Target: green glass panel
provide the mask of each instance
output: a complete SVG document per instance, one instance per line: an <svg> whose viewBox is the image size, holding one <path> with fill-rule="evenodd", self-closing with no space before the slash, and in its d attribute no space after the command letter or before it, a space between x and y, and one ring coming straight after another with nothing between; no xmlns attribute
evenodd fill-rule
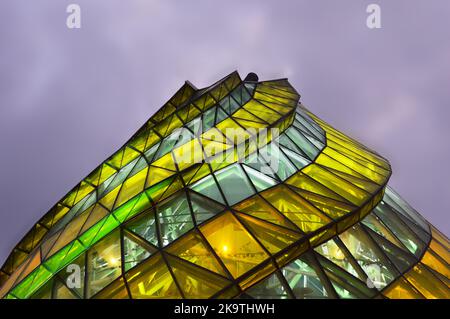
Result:
<svg viewBox="0 0 450 319"><path fill-rule="evenodd" d="M255 192L252 187L241 167L237 164L233 164L215 173L216 177L221 188L226 198L229 205L233 205L248 197L252 196ZM239 187L235 186L239 185Z"/></svg>
<svg viewBox="0 0 450 319"><path fill-rule="evenodd" d="M149 211L129 221L125 226L129 230L138 235L147 241L155 246L158 246L158 239L156 231L156 226L155 215L153 211Z"/></svg>
<svg viewBox="0 0 450 319"><path fill-rule="evenodd" d="M355 259L376 287L382 289L394 280L399 275L387 258L382 253L373 240L368 235L361 226L357 224L350 228L339 236L342 241Z"/></svg>
<svg viewBox="0 0 450 319"><path fill-rule="evenodd" d="M16 297L20 299L25 299L32 295L35 291L39 289L46 281L50 279L53 274L49 271L42 265L41 265L10 292Z"/></svg>
<svg viewBox="0 0 450 319"><path fill-rule="evenodd" d="M366 280L367 276L361 274L357 272L355 268L352 264L352 261L348 258L343 250L333 239L331 239L316 248L315 247L315 251L319 253L326 258L339 266L352 275L362 280Z"/></svg>
<svg viewBox="0 0 450 319"><path fill-rule="evenodd" d="M271 187L279 183L275 180L264 174L263 174L256 170L248 166L244 165L243 166L244 170L245 170L248 175L248 176L257 190L259 192Z"/></svg>
<svg viewBox="0 0 450 319"><path fill-rule="evenodd" d="M289 296L286 289L278 278L277 273L275 273L270 276L254 286L244 292L251 297L257 299L285 299L289 298Z"/></svg>
<svg viewBox="0 0 450 319"><path fill-rule="evenodd" d="M321 281L314 267L302 259L297 259L281 269L282 274L286 279L292 291L297 299L305 299L328 298L328 293Z"/></svg>
<svg viewBox="0 0 450 319"><path fill-rule="evenodd" d="M157 208L157 213L159 224L160 234L163 246L165 246L185 233L194 227L194 226L188 202L185 193L182 193L173 197Z"/></svg>
<svg viewBox="0 0 450 319"><path fill-rule="evenodd" d="M421 256L422 252L425 248L425 244L402 222L394 211L387 204L382 201L374 210L375 213L395 236L407 247L410 252L414 254L418 257Z"/></svg>
<svg viewBox="0 0 450 319"><path fill-rule="evenodd" d="M117 220L121 223L131 218L135 215L152 206L147 196L143 193L137 196L136 196L114 211L113 213Z"/></svg>
<svg viewBox="0 0 450 319"><path fill-rule="evenodd" d="M317 259L325 273L339 297L344 299L351 298L369 298L374 296L379 292L374 288L369 288L366 282L361 281L333 263L320 255L316 255Z"/></svg>
<svg viewBox="0 0 450 319"><path fill-rule="evenodd" d="M215 181L212 175L208 175L190 186L191 189L207 197L211 198L220 203L225 204L225 202Z"/></svg>
<svg viewBox="0 0 450 319"><path fill-rule="evenodd" d="M189 196L191 203L192 209L197 225L198 225L205 221L214 216L218 213L224 210L224 206L221 205L197 194L189 191Z"/></svg>
<svg viewBox="0 0 450 319"><path fill-rule="evenodd" d="M124 263L125 271L127 271L140 263L144 260L148 258L151 254L150 250L142 245L132 236L125 233L123 240L123 247Z"/></svg>

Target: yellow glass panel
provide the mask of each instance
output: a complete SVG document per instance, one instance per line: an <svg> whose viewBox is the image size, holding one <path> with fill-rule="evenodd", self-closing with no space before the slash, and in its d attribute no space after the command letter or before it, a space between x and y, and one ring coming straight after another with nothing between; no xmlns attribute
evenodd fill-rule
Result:
<svg viewBox="0 0 450 319"><path fill-rule="evenodd" d="M74 201L76 196L78 187L76 187L68 193L64 198L61 203L67 206L72 207L74 205Z"/></svg>
<svg viewBox="0 0 450 319"><path fill-rule="evenodd" d="M332 173L339 177L348 181L354 185L370 193L375 193L380 187L381 186L372 181L370 181L364 178L360 178L347 174L346 173L337 171L333 169L329 169Z"/></svg>
<svg viewBox="0 0 450 319"><path fill-rule="evenodd" d="M157 143L160 139L158 135L152 131L151 132L148 136L145 147L146 148L142 151L144 152L150 148Z"/></svg>
<svg viewBox="0 0 450 319"><path fill-rule="evenodd" d="M309 241L305 240L304 242L301 242L288 250L284 253L276 257L276 262L279 268L281 268L292 261L292 260L297 258L306 251L311 248Z"/></svg>
<svg viewBox="0 0 450 319"><path fill-rule="evenodd" d="M216 253L221 259L234 278L237 278L261 263L269 257L267 254L256 241L245 229L229 211L222 215L208 222L199 228Z"/></svg>
<svg viewBox="0 0 450 319"><path fill-rule="evenodd" d="M162 254L158 254L149 258L149 259L127 273L125 275L133 299L143 299L180 298L182 297L176 285L170 272L161 255Z"/></svg>
<svg viewBox="0 0 450 319"><path fill-rule="evenodd" d="M211 251L209 249L203 241L202 237L198 233L194 232L190 232L172 244L167 248L167 251L172 254L188 261L201 267L205 268L222 275L226 277L226 273Z"/></svg>
<svg viewBox="0 0 450 319"><path fill-rule="evenodd" d="M157 160L152 163L152 166L156 166L170 170L175 171L176 169L172 156L173 155L169 152Z"/></svg>
<svg viewBox="0 0 450 319"><path fill-rule="evenodd" d="M227 152L217 154L209 159L209 163L211 167L212 172L215 172L221 169L234 163L238 160L238 155L236 149L237 148L233 148L226 151Z"/></svg>
<svg viewBox="0 0 450 319"><path fill-rule="evenodd" d="M270 108L254 99L252 99L246 103L243 107L246 110L256 115L257 117L261 113L265 113L261 118L269 122L270 123L280 118L282 113L283 114L284 114L288 112L292 108L283 108L284 112L280 113L276 112ZM271 117L269 116L273 116L272 121L270 121ZM265 117L268 116L267 120L263 117Z"/></svg>
<svg viewBox="0 0 450 319"><path fill-rule="evenodd" d="M162 193L161 197L152 197L155 202L161 201L166 198L173 194L182 188L183 188L183 184L182 183L181 178L177 177L177 178L173 180L169 187L166 189L164 193Z"/></svg>
<svg viewBox="0 0 450 319"><path fill-rule="evenodd" d="M201 163L203 158L203 149L200 143L196 138L179 147L173 150L174 162L177 164L180 171L188 167L197 163Z"/></svg>
<svg viewBox="0 0 450 319"><path fill-rule="evenodd" d="M96 204L90 213L88 218L84 225L83 225L82 229L80 233L81 234L84 232L103 218L108 214L109 214L109 211L108 211L100 205Z"/></svg>
<svg viewBox="0 0 450 319"><path fill-rule="evenodd" d="M186 184L189 185L193 183L207 175L210 174L210 170L208 164L205 163L200 166L198 166L194 169L191 169L187 171L182 173L182 176Z"/></svg>
<svg viewBox="0 0 450 319"><path fill-rule="evenodd" d="M204 111L206 110L215 104L216 102L212 97L212 96L208 94L204 94L198 99L194 102L193 102L200 110Z"/></svg>
<svg viewBox="0 0 450 319"><path fill-rule="evenodd" d="M327 155L325 151L329 147L325 147L316 159L315 161L316 163L326 167L329 168L352 175L356 177L364 178L364 176L353 170L349 167L345 165L333 158Z"/></svg>
<svg viewBox="0 0 450 319"><path fill-rule="evenodd" d="M222 277L208 271L197 268L193 265L171 256L166 256L167 260L180 287L183 293L184 297L189 299L200 298L204 299L209 298L223 289L228 286L231 282Z"/></svg>
<svg viewBox="0 0 450 319"><path fill-rule="evenodd" d="M254 99L259 101L274 110L280 113L284 114L286 113L293 108L297 104L293 101L289 99L278 97L255 91L254 95Z"/></svg>
<svg viewBox="0 0 450 319"><path fill-rule="evenodd" d="M351 202L359 206L363 204L371 195L350 183L340 178L326 170L320 166L316 164L311 164L302 169L303 173L316 180L322 184L345 198Z"/></svg>
<svg viewBox="0 0 450 319"><path fill-rule="evenodd" d="M288 220L274 208L270 205L259 195L254 196L245 200L238 204L233 207L236 210L250 215L272 223L278 225L298 231L298 229Z"/></svg>
<svg viewBox="0 0 450 319"><path fill-rule="evenodd" d="M362 163L372 170L376 171L384 176L389 175L390 168L388 162L368 151L363 149L348 141L344 141L344 140L334 135L327 132L327 144L328 146L338 150L345 155Z"/></svg>
<svg viewBox="0 0 450 319"><path fill-rule="evenodd" d="M194 104L190 104L188 108L189 109L187 117L185 121L186 122L190 121L196 117L197 115L201 113L201 112Z"/></svg>
<svg viewBox="0 0 450 319"><path fill-rule="evenodd" d="M301 189L327 197L343 202L349 202L343 197L339 195L323 185L306 175L301 172L298 172L285 181L286 183L294 186Z"/></svg>
<svg viewBox="0 0 450 319"><path fill-rule="evenodd" d="M431 250L427 250L423 256L421 262L423 263L432 269L445 276L449 279L450 279L450 269L449 265L442 260L434 254Z"/></svg>
<svg viewBox="0 0 450 319"><path fill-rule="evenodd" d="M312 247L314 247L325 242L333 237L337 234L337 230L336 232L337 225L331 225L330 227L325 229L325 230L320 231L317 235L311 237L309 241Z"/></svg>
<svg viewBox="0 0 450 319"><path fill-rule="evenodd" d="M270 189L262 193L262 196L279 211L300 228L303 232L307 233L312 232L321 227L331 222L331 219L322 214L319 210L283 185L278 186Z"/></svg>
<svg viewBox="0 0 450 319"><path fill-rule="evenodd" d="M259 117L261 119L269 123L273 123L281 117L280 113L276 112L255 100L253 99L247 103L243 106L243 110L244 109ZM287 110L283 113L285 113L290 109L284 109Z"/></svg>
<svg viewBox="0 0 450 319"><path fill-rule="evenodd" d="M261 118L258 118L254 116L255 115L248 112L248 111L243 108L241 108L232 115L233 118L235 118L235 120L240 119L248 120L253 121L264 124L266 122L263 122Z"/></svg>
<svg viewBox="0 0 450 319"><path fill-rule="evenodd" d="M355 209L355 207L346 203L341 202L330 198L325 197L312 193L298 189L294 190L304 198L331 218L335 219L339 218Z"/></svg>
<svg viewBox="0 0 450 319"><path fill-rule="evenodd" d="M223 134L231 141L235 140L234 136L238 136L242 138L244 140L250 137L251 135L249 134L231 118L227 118L222 121L216 125L216 128ZM227 132L228 130L228 134L227 136Z"/></svg>
<svg viewBox="0 0 450 319"><path fill-rule="evenodd" d="M268 264L254 273L247 275L239 284L239 285L243 290L247 289L258 282L262 280L272 273L276 270L275 266L271 263L268 263Z"/></svg>
<svg viewBox="0 0 450 319"><path fill-rule="evenodd" d="M236 122L240 124L240 125L246 129L253 128L258 129L262 128L267 127L267 124L241 119L239 119L235 118Z"/></svg>
<svg viewBox="0 0 450 319"><path fill-rule="evenodd" d="M430 243L430 247L437 255L443 259L444 259L447 264L450 264L450 252L445 248L438 242L433 238L432 239Z"/></svg>
<svg viewBox="0 0 450 319"><path fill-rule="evenodd" d="M438 230L433 226L432 225L430 226L432 233L432 237L436 239L442 246L448 250L450 250L450 241Z"/></svg>
<svg viewBox="0 0 450 319"><path fill-rule="evenodd" d="M148 167L147 167L128 179L124 182L119 195L116 202L115 207L118 207L136 195L140 193L144 190L144 185L147 177Z"/></svg>
<svg viewBox="0 0 450 319"><path fill-rule="evenodd" d="M450 299L450 289L446 286L421 264L418 264L404 276L423 296L424 296L428 299Z"/></svg>
<svg viewBox="0 0 450 319"><path fill-rule="evenodd" d="M146 188L150 187L171 176L176 173L174 171L166 170L166 169L154 166L150 166L149 171L148 177L146 182L145 187Z"/></svg>
<svg viewBox="0 0 450 319"><path fill-rule="evenodd" d="M163 138L167 136L176 128L180 128L183 124L179 118L174 114L173 115L167 118L155 126L153 129L160 134Z"/></svg>
<svg viewBox="0 0 450 319"><path fill-rule="evenodd" d="M119 169L126 165L127 164L140 155L140 153L128 147L125 147L120 150L113 155L107 162L110 165L114 167Z"/></svg>
<svg viewBox="0 0 450 319"><path fill-rule="evenodd" d="M208 157L215 156L213 155L219 154L234 146L229 144L225 144L221 142L212 141L208 140L202 140L202 142L205 154Z"/></svg>
<svg viewBox="0 0 450 319"><path fill-rule="evenodd" d="M366 166L364 166L348 157L343 155L330 147L326 147L323 152L332 158L364 176L369 179L376 182L376 183L380 184L385 183L386 177L369 168Z"/></svg>
<svg viewBox="0 0 450 319"><path fill-rule="evenodd" d="M58 204L53 208L52 208L50 212L44 216L40 223L45 226L45 227L50 228L63 217L67 214L70 209L67 207L60 204Z"/></svg>
<svg viewBox="0 0 450 319"><path fill-rule="evenodd" d="M107 287L94 296L94 299L128 299L130 298L123 279L124 278L120 277Z"/></svg>
<svg viewBox="0 0 450 319"><path fill-rule="evenodd" d="M215 299L231 299L235 297L242 292L241 291L238 286L233 286L216 296L215 295Z"/></svg>
<svg viewBox="0 0 450 319"><path fill-rule="evenodd" d="M277 87L260 84L258 84L256 89L257 91L266 93L272 95L297 100L299 99L299 97L296 93L292 92L288 92L284 90L278 89Z"/></svg>
<svg viewBox="0 0 450 319"><path fill-rule="evenodd" d="M75 204L77 203L82 199L88 194L94 190L94 187L82 181L78 189L78 190L74 203Z"/></svg>
<svg viewBox="0 0 450 319"><path fill-rule="evenodd" d="M98 201L109 210L111 211L112 209L117 196L121 188L122 184L120 184Z"/></svg>
<svg viewBox="0 0 450 319"><path fill-rule="evenodd" d="M89 216L90 208L86 212L74 218L65 228L55 244L52 248L47 257L52 256L53 254L76 238L84 224Z"/></svg>
<svg viewBox="0 0 450 319"><path fill-rule="evenodd" d="M223 143L227 143L231 142L227 140L225 136L221 131L214 127L201 134L200 138L203 140L209 140Z"/></svg>
<svg viewBox="0 0 450 319"><path fill-rule="evenodd" d="M18 283L40 265L41 261L41 253L39 249L32 255L30 255L29 260L30 260L27 264L26 268L21 272L20 276L17 280Z"/></svg>
<svg viewBox="0 0 450 319"><path fill-rule="evenodd" d="M391 284L383 293L385 296L391 299L423 299L424 297L413 288L404 278L400 277L397 281Z"/></svg>
<svg viewBox="0 0 450 319"><path fill-rule="evenodd" d="M259 240L259 241L271 254L275 254L292 244L298 240L303 236L300 234L289 230L263 221L249 216L244 214L238 214L239 219L243 222L252 233L255 238Z"/></svg>

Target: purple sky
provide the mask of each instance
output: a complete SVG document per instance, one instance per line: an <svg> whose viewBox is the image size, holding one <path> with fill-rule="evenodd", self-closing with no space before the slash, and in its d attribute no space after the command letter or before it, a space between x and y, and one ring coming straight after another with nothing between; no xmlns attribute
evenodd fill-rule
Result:
<svg viewBox="0 0 450 319"><path fill-rule="evenodd" d="M210 1L56 0L50 1L2 0L0 4L0 125L0 264L31 226L55 203L104 159L117 149L188 79L198 87L206 86L237 69L243 78L250 71L255 71L263 81L287 76L310 110L339 129L379 152L390 160L394 171L390 184L412 205L444 233L450 236L450 142L450 1L387 0L383 1L319 1ZM65 8L70 3L79 3L82 10L82 29L67 30ZM366 6L370 3L381 4L383 28L375 30L366 28Z"/></svg>

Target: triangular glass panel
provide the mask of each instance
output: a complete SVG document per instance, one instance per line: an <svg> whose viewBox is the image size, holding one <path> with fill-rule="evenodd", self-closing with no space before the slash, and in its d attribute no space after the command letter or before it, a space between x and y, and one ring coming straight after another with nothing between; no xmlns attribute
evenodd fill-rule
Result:
<svg viewBox="0 0 450 319"><path fill-rule="evenodd" d="M247 231L229 211L203 225L199 229L216 253L221 259L234 278L237 278L258 265L264 261L269 257L258 243Z"/></svg>
<svg viewBox="0 0 450 319"><path fill-rule="evenodd" d="M212 175L209 175L190 186L191 189L220 203L225 204L225 202L219 189Z"/></svg>
<svg viewBox="0 0 450 319"><path fill-rule="evenodd" d="M225 207L216 202L212 201L205 197L199 195L193 192L189 192L189 196L191 203L192 210L195 218L196 224L198 225L205 221L214 216L219 212L224 211Z"/></svg>
<svg viewBox="0 0 450 319"><path fill-rule="evenodd" d="M127 223L125 225L126 228L139 236L155 246L158 246L158 239L156 230L156 226L155 215L153 211L148 211L143 214L136 217L131 220Z"/></svg>
<svg viewBox="0 0 450 319"><path fill-rule="evenodd" d="M316 248L315 247L315 251L319 253L326 258L339 266L343 269L352 275L364 281L368 278L367 277L364 272L360 269L358 265L355 265L357 267L356 270L353 264L357 262L348 258L347 258L346 254L336 242L332 239L329 240Z"/></svg>
<svg viewBox="0 0 450 319"><path fill-rule="evenodd" d="M243 165L244 170L245 170L253 184L258 191L259 192L278 184L278 182L272 178L246 165Z"/></svg>
<svg viewBox="0 0 450 319"><path fill-rule="evenodd" d="M88 298L94 295L105 287L115 279L119 277L122 273L121 264L121 252L120 235L118 229L101 240L92 247L91 247L87 253L87 267L88 289L87 287Z"/></svg>
<svg viewBox="0 0 450 319"><path fill-rule="evenodd" d="M157 207L157 211L159 230L163 246L165 246L178 238L194 227L194 225L189 207L188 201L185 193L182 192L175 195Z"/></svg>
<svg viewBox="0 0 450 319"><path fill-rule="evenodd" d="M298 228L284 216L280 213L273 207L266 202L260 195L256 195L238 204L233 207L236 211L243 212L247 214L260 219L292 230L299 231L299 228Z"/></svg>
<svg viewBox="0 0 450 319"><path fill-rule="evenodd" d="M125 275L131 295L133 299L167 299L182 298L182 297L172 276L160 253L158 253L125 274Z"/></svg>
<svg viewBox="0 0 450 319"><path fill-rule="evenodd" d="M368 298L372 297L376 294L379 294L375 288L369 288L367 282L361 281L347 272L342 269L332 262L324 257L320 255L316 254L317 259L319 262L324 272L327 276L331 282L336 292L340 298Z"/></svg>
<svg viewBox="0 0 450 319"><path fill-rule="evenodd" d="M226 279L211 272L197 267L178 258L166 255L167 260L172 270L173 274L179 285L185 298L190 299L205 299L211 297L232 283Z"/></svg>
<svg viewBox="0 0 450 319"><path fill-rule="evenodd" d="M398 275L398 273L387 258L382 253L375 243L364 230L362 225L356 224L343 233L339 235L339 237L353 256L363 269L373 283L377 288L382 289L394 280Z"/></svg>
<svg viewBox="0 0 450 319"><path fill-rule="evenodd" d="M217 273L223 276L228 276L210 249L205 243L202 238L197 232L194 231L187 234L166 248L166 251L178 257L204 268Z"/></svg>
<svg viewBox="0 0 450 319"><path fill-rule="evenodd" d="M52 298L55 299L79 299L79 297L70 289L64 284L58 280L56 278L54 282L53 294Z"/></svg>
<svg viewBox="0 0 450 319"><path fill-rule="evenodd" d="M285 154L298 169L301 169L310 163L312 162L308 159L288 149L282 147L281 149Z"/></svg>
<svg viewBox="0 0 450 319"><path fill-rule="evenodd" d="M148 258L150 255L156 251L156 248L151 249L151 245L143 243L143 240L138 238L131 233L124 231L123 242L123 246L122 250L123 250L125 272L139 264L144 260Z"/></svg>
<svg viewBox="0 0 450 319"><path fill-rule="evenodd" d="M316 271L315 267L311 265L304 259L297 259L281 269L281 272L288 283L293 293L297 299L311 299L328 298L329 294Z"/></svg>
<svg viewBox="0 0 450 319"><path fill-rule="evenodd" d="M275 254L284 249L298 240L303 236L300 234L278 226L263 221L259 219L254 218L247 215L238 213L237 215L241 221L252 233L252 234L271 254Z"/></svg>
<svg viewBox="0 0 450 319"><path fill-rule="evenodd" d="M246 290L246 294L253 298L258 299L286 299L290 297L286 289L278 277L276 272L270 276L259 283L250 288L251 289Z"/></svg>
<svg viewBox="0 0 450 319"><path fill-rule="evenodd" d="M372 238L394 264L400 272L404 272L417 262L412 256L406 253L390 242L376 233L371 230L372 229L365 227L366 231L369 233Z"/></svg>

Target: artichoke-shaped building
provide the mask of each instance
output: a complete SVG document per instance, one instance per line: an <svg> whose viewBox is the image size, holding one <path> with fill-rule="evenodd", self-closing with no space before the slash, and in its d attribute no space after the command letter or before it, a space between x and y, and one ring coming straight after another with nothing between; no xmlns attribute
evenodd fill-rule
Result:
<svg viewBox="0 0 450 319"><path fill-rule="evenodd" d="M286 79L259 82L256 74L249 74L243 81L236 71L209 87L200 90L187 81L167 103L148 120L126 144L96 168L44 215L15 247L1 269L0 298L342 298L450 298L449 240L415 211L388 184L392 169L386 159L317 118L299 102L299 95Z"/></svg>

